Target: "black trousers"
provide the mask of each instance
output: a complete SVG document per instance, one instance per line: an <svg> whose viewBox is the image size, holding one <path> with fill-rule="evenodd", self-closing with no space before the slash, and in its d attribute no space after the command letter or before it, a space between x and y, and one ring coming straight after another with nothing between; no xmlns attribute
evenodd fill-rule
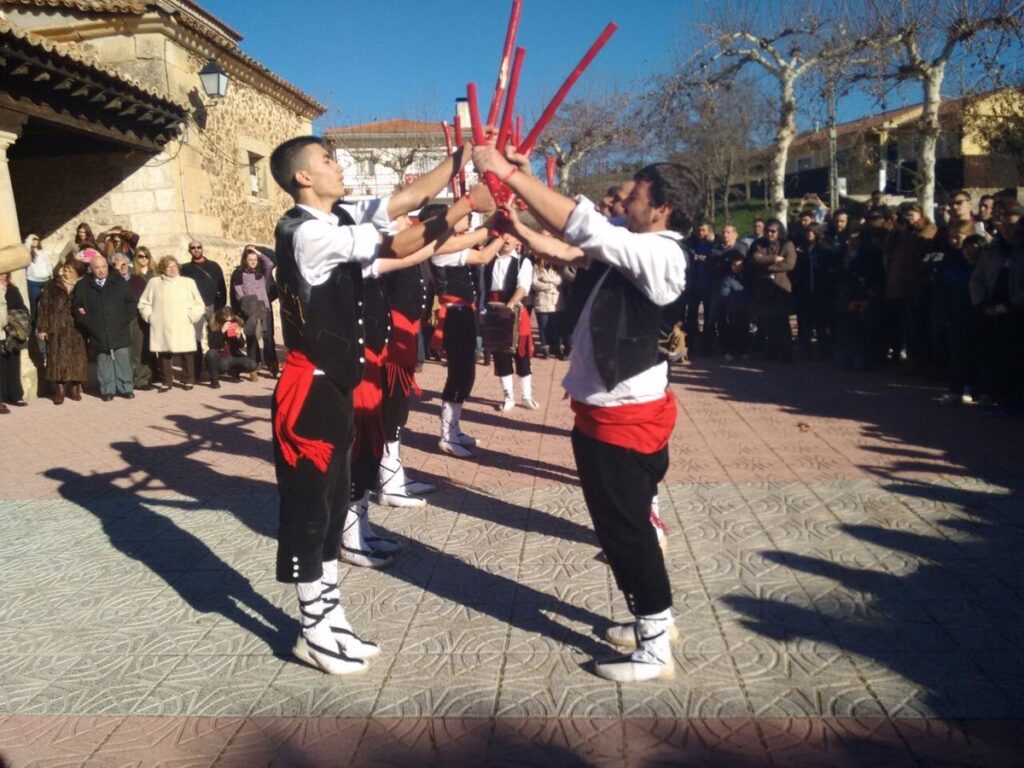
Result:
<svg viewBox="0 0 1024 768"><path fill-rule="evenodd" d="M469 305L456 305L448 308L445 319L443 343L447 361L447 377L441 399L446 402L461 403L469 397L475 380L476 323L474 313Z"/></svg>
<svg viewBox="0 0 1024 768"><path fill-rule="evenodd" d="M517 354L507 353L493 353L495 375L499 377L507 376L513 374L513 362L515 374L521 377L527 376L531 374L531 368L530 357L527 355L521 356Z"/></svg>
<svg viewBox="0 0 1024 768"><path fill-rule="evenodd" d="M625 595L629 609L636 615L649 615L669 609L672 604L671 589L662 554L650 516L651 499L657 494L657 485L668 469L668 447L652 454L643 454L596 440L574 428L570 436L583 493L599 541L618 585Z"/></svg>
<svg viewBox="0 0 1024 768"><path fill-rule="evenodd" d="M285 583L307 582L319 579L322 574L322 563L338 558L342 527L349 500L350 454L353 437L353 407L351 390L342 390L326 376L314 376L312 385L295 425L295 432L303 437L322 439L335 447L326 472L320 472L311 461L301 457L294 468L285 462L276 436L274 440L274 456L280 503L276 579ZM276 416L276 396L271 414Z"/></svg>
<svg viewBox="0 0 1024 768"><path fill-rule="evenodd" d="M383 402L382 407L385 441L398 441L400 429L407 423L410 410L409 405L409 397L402 388L401 384L396 384L393 392L389 390L387 378L387 367L382 369Z"/></svg>
<svg viewBox="0 0 1024 768"><path fill-rule="evenodd" d="M205 355L206 366L211 382L219 382L220 377L225 374L234 375L245 373L250 373L258 369L258 363L245 356L223 356L216 350L209 350Z"/></svg>

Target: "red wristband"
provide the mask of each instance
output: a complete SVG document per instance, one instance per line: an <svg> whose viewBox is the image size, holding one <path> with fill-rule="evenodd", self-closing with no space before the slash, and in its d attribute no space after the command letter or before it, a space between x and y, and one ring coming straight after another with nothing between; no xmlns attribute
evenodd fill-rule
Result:
<svg viewBox="0 0 1024 768"><path fill-rule="evenodd" d="M518 172L518 167L513 166L510 172L504 177L499 179L503 183L507 183L510 178Z"/></svg>

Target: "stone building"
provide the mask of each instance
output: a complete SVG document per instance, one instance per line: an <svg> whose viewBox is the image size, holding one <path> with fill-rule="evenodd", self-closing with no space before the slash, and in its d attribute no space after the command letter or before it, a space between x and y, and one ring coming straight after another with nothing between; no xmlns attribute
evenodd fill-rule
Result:
<svg viewBox="0 0 1024 768"><path fill-rule="evenodd" d="M335 148L335 157L344 170L346 186L352 197L379 197L388 195L436 166L445 159L447 150L440 121L432 122L395 118L362 124L329 129L323 133ZM476 177L470 164L467 168L467 187L475 183ZM451 189L447 189L438 196L439 202L451 202Z"/></svg>
<svg viewBox="0 0 1024 768"><path fill-rule="evenodd" d="M96 234L116 224L136 232L157 258L168 253L187 260L187 242L194 237L204 242L208 256L221 262L226 271L236 266L244 243L270 244L275 222L291 201L273 184L268 167L269 152L282 140L312 131L312 120L324 111L320 104L240 50L241 35L191 0L0 0L0 227L0 271L23 268L28 257L18 245L29 231L41 236L44 248L56 256L71 238L79 221L89 222ZM229 85L223 98L209 97L201 86L199 71L213 61L226 73Z"/></svg>
<svg viewBox="0 0 1024 768"><path fill-rule="evenodd" d="M893 195L913 196L918 180L918 168L921 145L920 122L924 105L918 104L883 112L836 125L839 177L846 179L844 194L864 196L877 189ZM979 114L988 111L988 103L1000 93L989 93L968 100L955 99L942 102L939 112L941 129L936 154L937 195L940 199L956 189L965 188L978 192L991 192L1021 186L1021 174L1015 159L988 152L979 138L973 124ZM786 171L786 195L795 198L805 193L827 191L829 154L827 128L798 135L790 146Z"/></svg>

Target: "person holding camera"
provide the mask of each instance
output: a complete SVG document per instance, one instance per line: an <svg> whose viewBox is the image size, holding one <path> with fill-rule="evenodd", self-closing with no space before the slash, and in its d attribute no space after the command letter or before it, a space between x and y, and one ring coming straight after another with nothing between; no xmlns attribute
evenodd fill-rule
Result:
<svg viewBox="0 0 1024 768"><path fill-rule="evenodd" d="M249 375L252 381L257 381L258 363L247 354L245 336L241 320L229 306L225 306L215 312L208 329L208 339L209 349L206 354L206 365L210 378L210 386L215 389L221 387L219 382L221 375L228 374L237 382L243 373Z"/></svg>

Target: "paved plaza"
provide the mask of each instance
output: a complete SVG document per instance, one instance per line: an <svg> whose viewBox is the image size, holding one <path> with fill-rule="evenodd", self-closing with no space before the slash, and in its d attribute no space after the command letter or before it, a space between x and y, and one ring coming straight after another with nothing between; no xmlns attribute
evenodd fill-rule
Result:
<svg viewBox="0 0 1024 768"><path fill-rule="evenodd" d="M7 766L659 765L782 766L1024 765L1024 574L1023 423L932 403L940 390L892 373L842 373L821 362L782 367L712 362L674 370L672 383L682 408L659 501L669 532L669 561L680 638L675 681L621 686L590 676L584 662L611 649L599 639L606 626L629 616L600 555L572 469L569 408L558 385L566 364L549 359L534 365L539 412L496 413L500 385L483 367L462 425L485 442L478 461L454 460L435 451L443 367L430 363L420 377L425 392L406 433L405 461L413 475L440 484L426 509L372 511L374 525L409 542L401 558L387 571L342 568L342 597L356 629L384 647L364 675L332 679L301 665L288 655L297 630L294 589L273 580L277 501L268 420L272 380L138 395L134 401L34 402L0 422L0 764Z"/></svg>

